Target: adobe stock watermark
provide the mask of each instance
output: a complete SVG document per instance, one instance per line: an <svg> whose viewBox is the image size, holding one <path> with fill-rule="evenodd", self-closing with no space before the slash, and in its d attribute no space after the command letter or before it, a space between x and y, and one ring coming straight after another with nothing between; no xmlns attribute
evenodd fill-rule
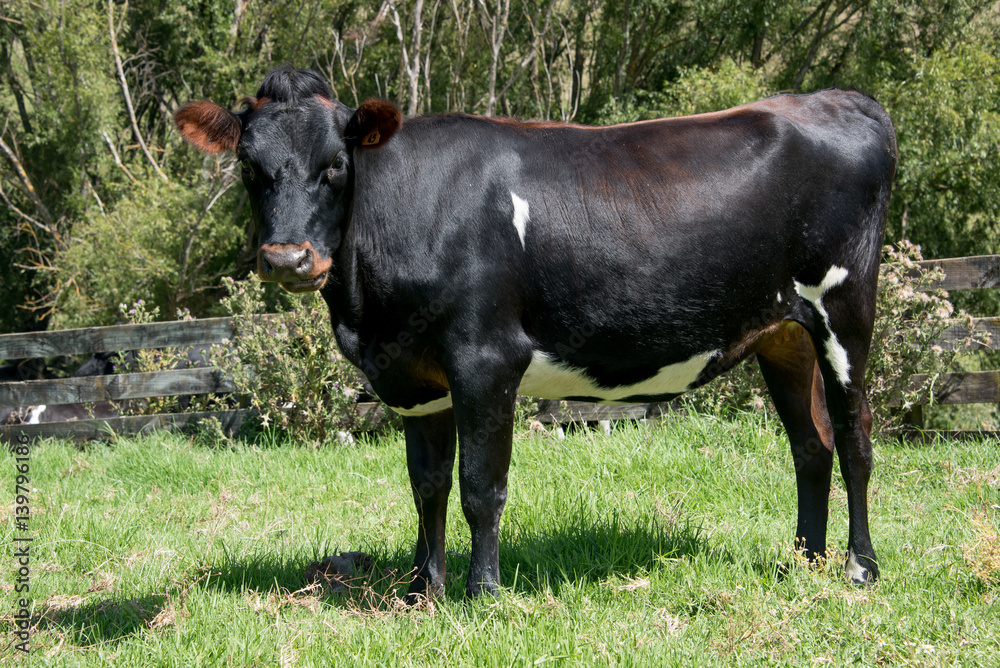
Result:
<svg viewBox="0 0 1000 668"><path fill-rule="evenodd" d="M424 473L424 480L417 485L413 485L414 489L420 498L427 499L437 495L442 489L451 488L453 481L454 459L443 463L441 469Z"/></svg>
<svg viewBox="0 0 1000 668"><path fill-rule="evenodd" d="M457 300L457 291L449 284L439 295L411 313L406 319L407 327L399 331L394 339L379 343L380 351L370 358L362 360L361 369L369 381L373 382L411 347L415 344L419 335L424 333L439 319L448 312L449 307Z"/></svg>
<svg viewBox="0 0 1000 668"><path fill-rule="evenodd" d="M26 654L30 653L31 627L31 574L30 545L33 539L30 533L30 481L30 456L29 439L22 433L16 442L8 447L14 456L14 526L12 555L13 559L15 604L13 615L12 630L15 650Z"/></svg>

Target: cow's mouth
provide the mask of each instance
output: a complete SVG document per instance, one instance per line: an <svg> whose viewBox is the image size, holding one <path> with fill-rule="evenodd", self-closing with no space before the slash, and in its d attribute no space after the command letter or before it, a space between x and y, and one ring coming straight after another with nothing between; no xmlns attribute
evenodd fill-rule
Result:
<svg viewBox="0 0 1000 668"><path fill-rule="evenodd" d="M293 293L304 293L319 290L324 286L328 278L329 272L324 271L318 276L309 280L294 282L284 282L280 283L281 287L287 291Z"/></svg>

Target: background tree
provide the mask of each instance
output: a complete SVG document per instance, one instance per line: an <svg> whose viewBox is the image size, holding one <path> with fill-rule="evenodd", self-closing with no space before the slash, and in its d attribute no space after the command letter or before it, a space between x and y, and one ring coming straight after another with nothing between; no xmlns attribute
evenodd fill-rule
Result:
<svg viewBox="0 0 1000 668"><path fill-rule="evenodd" d="M380 0L182 0L170 3L112 0L0 0L0 291L0 332L114 322L118 304L144 299L169 318L181 307L200 315L218 314L222 277L246 275L253 257L245 198L236 183L231 156L205 157L183 145L172 127L172 111L189 99L208 98L235 108L271 67L285 62L323 72L338 97L352 106L373 95L391 99L409 113L456 111L597 123L617 122L718 109L779 92L805 92L830 86L857 87L876 96L891 111L901 153L888 240L911 238L931 257L997 252L1000 177L998 135L1000 3L992 0Z"/></svg>

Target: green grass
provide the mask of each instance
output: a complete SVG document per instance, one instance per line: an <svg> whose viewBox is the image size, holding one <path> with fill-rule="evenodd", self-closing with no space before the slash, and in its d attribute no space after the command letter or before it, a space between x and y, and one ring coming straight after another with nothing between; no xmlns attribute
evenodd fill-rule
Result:
<svg viewBox="0 0 1000 668"><path fill-rule="evenodd" d="M31 449L33 665L207 666L462 665L842 665L995 665L1000 648L1000 587L983 560L995 549L1000 507L1000 444L940 442L920 447L876 443L876 469L871 490L872 531L884 579L864 590L845 584L841 563L808 568L790 550L795 518L794 477L784 434L776 424L748 415L730 421L693 416L649 426L618 425L610 438L595 430L577 430L564 441L526 435L517 437L501 536L503 591L496 599L464 601L469 536L455 491L450 509L447 598L428 609L407 610L395 598L410 562L415 523L401 438L397 434L354 446L317 449L294 445L212 447L182 436L159 435L84 448L50 440ZM304 590L305 567L329 553L359 549L374 555L378 571L371 586L340 595ZM846 540L846 499L838 476L831 498L830 544L840 552ZM2 457L4 548L13 545L13 457ZM0 653L23 660L9 645L12 605L3 606ZM14 601L10 570L1 582L5 601Z"/></svg>

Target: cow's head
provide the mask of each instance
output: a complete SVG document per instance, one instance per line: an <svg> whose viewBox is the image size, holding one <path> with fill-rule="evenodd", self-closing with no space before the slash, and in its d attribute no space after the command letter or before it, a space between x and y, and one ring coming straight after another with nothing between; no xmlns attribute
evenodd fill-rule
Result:
<svg viewBox="0 0 1000 668"><path fill-rule="evenodd" d="M356 111L332 99L329 86L314 72L286 67L269 72L254 98L244 98L242 111L234 113L210 101L190 102L175 113L175 122L182 136L197 148L208 153L236 152L260 239L256 268L262 280L279 282L289 292L305 292L323 288L332 269L334 253L341 241L353 190L353 159L357 151L378 149L391 137L403 120L400 111L385 101L369 100Z"/></svg>

